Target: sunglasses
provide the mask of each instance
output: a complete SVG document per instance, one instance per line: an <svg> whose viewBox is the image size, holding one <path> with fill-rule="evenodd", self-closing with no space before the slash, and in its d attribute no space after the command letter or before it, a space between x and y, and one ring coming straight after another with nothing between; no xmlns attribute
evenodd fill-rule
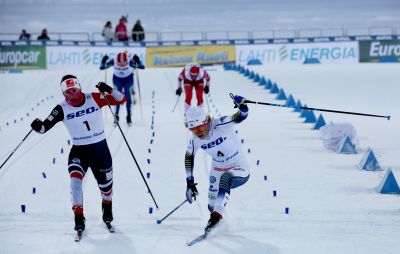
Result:
<svg viewBox="0 0 400 254"><path fill-rule="evenodd" d="M188 129L193 133L197 135L202 133L203 132L207 130L207 124L209 123L204 123L204 124L197 126L193 128Z"/></svg>

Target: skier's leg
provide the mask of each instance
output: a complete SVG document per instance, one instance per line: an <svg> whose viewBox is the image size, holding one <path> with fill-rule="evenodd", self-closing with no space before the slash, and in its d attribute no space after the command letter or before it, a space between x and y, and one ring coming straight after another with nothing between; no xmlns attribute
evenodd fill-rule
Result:
<svg viewBox="0 0 400 254"><path fill-rule="evenodd" d="M112 191L113 183L113 175L112 160L111 155L109 149L105 140L104 141L97 143L93 149L92 154L91 163L90 167L97 182L101 193L102 199L103 222L107 222L106 221L110 222L113 220L112 211L112 201L113 189Z"/></svg>
<svg viewBox="0 0 400 254"><path fill-rule="evenodd" d="M123 83L121 79L122 78L119 78L114 75L113 76L113 80L114 88L115 88L120 92L122 92L123 88ZM119 120L119 115L120 105L116 105L116 108L115 113L117 117L117 120Z"/></svg>
<svg viewBox="0 0 400 254"><path fill-rule="evenodd" d="M249 172L247 167L234 167L223 173L220 178L218 192L216 199L215 198L214 211L215 211L222 215L224 208L229 200L230 190L238 187L244 184L248 181L249 177Z"/></svg>
<svg viewBox="0 0 400 254"><path fill-rule="evenodd" d="M128 124L132 124L131 115L132 99L132 95L131 91L133 86L133 74L132 74L125 78L124 79L124 88L125 96L127 100L126 105L127 112L127 116L126 119Z"/></svg>
<svg viewBox="0 0 400 254"><path fill-rule="evenodd" d="M192 98L192 96L193 86L190 84L184 84L185 95L184 112L185 114L186 112L190 107Z"/></svg>
<svg viewBox="0 0 400 254"><path fill-rule="evenodd" d="M204 84L200 83L199 85L198 83L195 87L197 102L198 107L203 105L203 98L204 88Z"/></svg>
<svg viewBox="0 0 400 254"><path fill-rule="evenodd" d="M126 100L127 117L131 115L131 113L132 97L131 90L133 86L133 74L132 74L125 78L124 79L124 91L127 102Z"/></svg>
<svg viewBox="0 0 400 254"><path fill-rule="evenodd" d="M75 217L75 230L85 230L85 220L83 212L83 199L82 182L86 172L87 172L88 167L83 163L83 159L79 155L78 149L74 146L71 150L69 157L68 169L70 176L70 181L72 209L74 213Z"/></svg>

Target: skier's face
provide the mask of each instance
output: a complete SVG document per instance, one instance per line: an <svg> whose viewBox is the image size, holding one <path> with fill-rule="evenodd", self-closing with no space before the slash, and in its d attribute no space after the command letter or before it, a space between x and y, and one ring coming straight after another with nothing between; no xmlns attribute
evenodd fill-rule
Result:
<svg viewBox="0 0 400 254"><path fill-rule="evenodd" d="M81 104L83 102L84 96L80 89L76 88L70 88L63 92L65 98L68 104L69 104L72 106L77 106Z"/></svg>
<svg viewBox="0 0 400 254"><path fill-rule="evenodd" d="M206 138L209 132L209 123L207 120L207 122L203 124L190 129L191 132L202 140Z"/></svg>

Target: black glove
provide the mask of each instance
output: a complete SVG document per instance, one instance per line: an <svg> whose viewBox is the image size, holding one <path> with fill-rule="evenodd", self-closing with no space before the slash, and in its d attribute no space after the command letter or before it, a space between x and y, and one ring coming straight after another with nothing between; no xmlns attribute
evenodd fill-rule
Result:
<svg viewBox="0 0 400 254"><path fill-rule="evenodd" d="M182 92L182 88L180 87L176 89L176 95L180 96Z"/></svg>
<svg viewBox="0 0 400 254"><path fill-rule="evenodd" d="M140 61L139 57L135 54L133 57L134 64L135 62L138 66L140 62Z"/></svg>
<svg viewBox="0 0 400 254"><path fill-rule="evenodd" d="M243 97L238 95L236 95L233 97L233 101L235 105L235 107L239 107L240 108L242 106L246 106L245 100L247 100Z"/></svg>
<svg viewBox="0 0 400 254"><path fill-rule="evenodd" d="M108 92L106 93L111 94L113 89L110 86L103 82L99 82L97 86L96 84L96 86L100 92L101 93Z"/></svg>
<svg viewBox="0 0 400 254"><path fill-rule="evenodd" d="M107 55L104 55L101 62L103 66L104 64L105 66L105 64L109 58Z"/></svg>
<svg viewBox="0 0 400 254"><path fill-rule="evenodd" d="M208 94L209 92L209 86L205 86L204 89L205 94Z"/></svg>
<svg viewBox="0 0 400 254"><path fill-rule="evenodd" d="M198 192L196 187L197 183L194 183L194 178L192 177L188 177L186 181L187 181L187 187L186 194L186 198L189 203L192 203L194 198L195 202L196 200L196 195L198 195Z"/></svg>
<svg viewBox="0 0 400 254"><path fill-rule="evenodd" d="M31 126L34 131L39 132L40 132L41 128L42 130L43 123L40 119L36 118L36 119L32 121Z"/></svg>

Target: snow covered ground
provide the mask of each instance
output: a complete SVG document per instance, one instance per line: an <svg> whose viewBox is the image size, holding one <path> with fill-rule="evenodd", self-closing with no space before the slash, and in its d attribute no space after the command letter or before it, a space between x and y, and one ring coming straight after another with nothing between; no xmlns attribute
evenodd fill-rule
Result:
<svg viewBox="0 0 400 254"><path fill-rule="evenodd" d="M239 136L244 139L243 147L251 167L251 178L247 184L233 191L222 223L209 239L189 248L185 243L201 233L209 216L207 208L208 173L211 160L199 151L195 161L195 177L199 184L200 199L192 205L185 204L160 225L155 223L184 200L185 185L184 158L185 144L188 133L183 126L182 103L174 113L176 79L180 68L140 70L143 110L143 120L137 104L134 109L134 124L129 128L124 121L125 108L121 112L121 126L145 175L151 174L147 180L161 209L156 210L119 131L112 126L112 118L108 109L104 109L107 137L114 163L114 222L117 231L114 235L107 232L101 220L101 198L92 174L88 172L84 182L85 212L87 223L84 239L79 243L73 242L73 216L70 205L69 188L69 177L66 166L69 149L67 132L61 122L45 135L32 133L0 171L0 253L164 253L168 254L177 253L357 253L399 253L400 215L400 196L379 194L374 190L385 171L367 172L356 168L363 154L349 155L337 154L324 149L318 133L289 109L251 105L249 118L237 127ZM399 182L400 158L400 136L399 65L395 64L335 65L283 65L251 67L258 73L266 76L309 106L392 116L390 122L384 119L324 113L326 121L353 123L357 131L361 150L372 147L384 169L392 167ZM3 89L0 98L0 162L4 161L30 129L29 123L36 117L44 119L62 98L58 83L64 72L42 71L30 71L19 74L0 74L0 82ZM228 93L240 94L252 100L282 103L266 90L236 72L223 70L222 66L212 66L207 68L212 78L210 103L211 115L216 116L235 113ZM103 71L74 71L87 91L92 91L97 82L104 79ZM26 205L26 213L21 213L21 204ZM154 116L154 130L150 129L152 116ZM289 207L289 214L285 214L285 207ZM151 206L154 213L148 213Z"/></svg>

